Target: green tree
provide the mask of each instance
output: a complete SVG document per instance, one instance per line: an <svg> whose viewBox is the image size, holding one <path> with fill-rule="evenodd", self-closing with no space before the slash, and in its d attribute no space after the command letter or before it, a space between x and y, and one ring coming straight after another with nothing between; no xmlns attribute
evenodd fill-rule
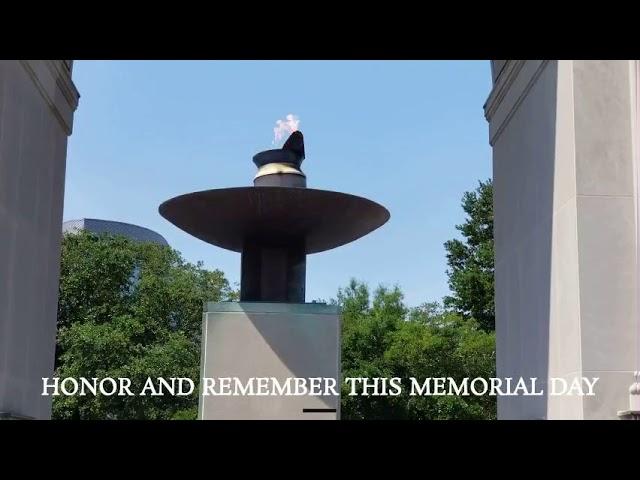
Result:
<svg viewBox="0 0 640 480"><path fill-rule="evenodd" d="M464 223L456 226L463 236L463 240L455 239L447 241L444 245L447 252L448 280L452 295L445 297L444 304L466 318L474 318L485 331L495 331L494 282L493 212L492 181L479 182L478 188L474 191L464 193L461 206L466 214Z"/></svg>
<svg viewBox="0 0 640 480"><path fill-rule="evenodd" d="M450 377L459 382L464 378L489 378L495 376L495 337L493 333L483 331L475 320L465 318L454 312L444 310L436 303L425 304L416 308L409 308L404 304L401 290L397 287L391 288L377 287L372 298L366 284L352 280L348 286L339 290L336 302L341 306L343 315L342 340L342 377L402 378L402 394L398 396L349 396L349 385L343 384L341 412L344 419L494 419L496 415L495 397L457 396L410 396L410 377L420 381L426 378Z"/></svg>
<svg viewBox="0 0 640 480"><path fill-rule="evenodd" d="M382 354L389 348L393 332L399 327L406 312L402 300L402 294L398 288L390 289L379 287L375 292L373 302L371 302L369 290L366 284L351 279L350 285L338 291L337 302L342 310L342 377L388 377L390 373ZM366 397L348 395L348 387L343 381L341 396L341 416L346 419L362 419L393 418L395 412L389 397Z"/></svg>
<svg viewBox="0 0 640 480"><path fill-rule="evenodd" d="M199 375L201 318L204 301L236 300L238 291L233 290L220 270L210 271L187 262L173 249L155 244L134 242L124 237L81 232L64 235L62 243L61 272L58 311L58 329L56 359L56 377L126 377L131 379L133 393L141 389L147 377L188 377L197 382ZM76 419L148 419L195 418L197 409L197 390L189 397L169 396L54 396L53 418Z"/></svg>

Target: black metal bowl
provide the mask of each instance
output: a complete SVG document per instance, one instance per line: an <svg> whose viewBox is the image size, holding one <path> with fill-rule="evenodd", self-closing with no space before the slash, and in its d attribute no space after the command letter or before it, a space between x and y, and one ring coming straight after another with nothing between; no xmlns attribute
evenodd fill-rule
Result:
<svg viewBox="0 0 640 480"><path fill-rule="evenodd" d="M179 196L166 201L160 205L159 212L166 219L184 231L210 244L241 253L245 242L250 241L283 246L303 240L305 253L310 254L328 250L351 242L375 230L388 221L390 214L386 208L368 199L344 193L304 188L276 187L236 187L195 192Z"/></svg>

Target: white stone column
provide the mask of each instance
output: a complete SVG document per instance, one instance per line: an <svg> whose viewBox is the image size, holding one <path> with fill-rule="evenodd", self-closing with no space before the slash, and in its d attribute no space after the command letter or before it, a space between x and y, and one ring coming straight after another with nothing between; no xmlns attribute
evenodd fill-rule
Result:
<svg viewBox="0 0 640 480"><path fill-rule="evenodd" d="M47 419L51 414L51 398L40 396L43 377L52 377L54 362L58 285L67 139L72 130L73 115L78 103L79 95L71 80L71 61L57 60L38 61L0 61L0 412L7 416Z"/></svg>
<svg viewBox="0 0 640 480"><path fill-rule="evenodd" d="M485 106L493 154L496 273L497 376L560 377L570 381L577 377L599 377L594 397L558 396L499 398L498 409L499 418L617 418L617 412L628 404L628 390L636 368L638 324L636 312L636 280L633 142L634 61L528 61L508 60L499 69L494 65L494 86Z"/></svg>

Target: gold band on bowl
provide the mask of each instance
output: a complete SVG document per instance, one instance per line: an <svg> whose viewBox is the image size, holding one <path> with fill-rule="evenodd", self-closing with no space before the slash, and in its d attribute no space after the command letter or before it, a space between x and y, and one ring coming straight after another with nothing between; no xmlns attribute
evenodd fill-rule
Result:
<svg viewBox="0 0 640 480"><path fill-rule="evenodd" d="M304 173L303 173L294 166L290 164L282 163L268 163L270 164L263 165L258 171L254 178L254 179L258 178L262 176L274 174L293 174L300 175L305 177Z"/></svg>

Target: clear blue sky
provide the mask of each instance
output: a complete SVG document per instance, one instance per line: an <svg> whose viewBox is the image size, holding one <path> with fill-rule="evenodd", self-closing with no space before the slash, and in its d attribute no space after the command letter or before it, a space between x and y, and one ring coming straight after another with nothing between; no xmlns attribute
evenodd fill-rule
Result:
<svg viewBox="0 0 640 480"><path fill-rule="evenodd" d="M336 291L353 277L371 284L400 285L410 306L439 299L448 293L444 241L459 235L454 226L464 220L460 204L462 192L476 188L478 180L491 177L491 155L482 107L491 87L489 61L188 61L76 61L73 78L81 96L68 149L64 220L86 217L116 220L142 225L160 233L191 262L202 260L207 268L221 268L232 282L239 282L240 255L213 247L179 230L159 215L158 204L174 196L197 190L251 185L256 170L251 160L254 153L271 147L275 122L290 113L300 116L300 130L304 133L307 158L303 164L309 187L352 193L375 200L389 209L392 218L384 227L349 245L307 257L307 300L335 297Z"/></svg>

